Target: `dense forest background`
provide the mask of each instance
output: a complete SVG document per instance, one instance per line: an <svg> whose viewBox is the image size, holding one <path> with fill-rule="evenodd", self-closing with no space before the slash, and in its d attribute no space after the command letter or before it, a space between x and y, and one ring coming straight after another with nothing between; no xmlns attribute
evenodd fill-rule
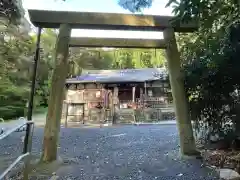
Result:
<svg viewBox="0 0 240 180"><path fill-rule="evenodd" d="M30 35L26 32L22 34L18 27L12 26L5 26L3 35L2 35L0 47L0 98L1 96L0 111L1 117L5 119L10 119L22 116L24 116L28 102L31 79L33 59L34 59L36 35ZM165 66L165 58L162 50L142 49L114 49L92 48L89 49L85 48L70 48L70 54L69 77L73 76L80 75L82 69L115 69L136 68L157 67L161 67ZM41 50L37 73L36 92L34 107L35 111L40 110L48 106L48 100L51 74L52 74L54 64L53 60L53 56L57 34L56 30L44 29L41 38Z"/></svg>

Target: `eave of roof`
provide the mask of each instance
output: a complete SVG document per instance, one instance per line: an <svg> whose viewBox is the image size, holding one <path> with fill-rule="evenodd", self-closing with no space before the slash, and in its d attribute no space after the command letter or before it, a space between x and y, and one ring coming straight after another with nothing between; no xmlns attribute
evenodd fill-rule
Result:
<svg viewBox="0 0 240 180"><path fill-rule="evenodd" d="M91 71L90 75L86 70L82 75L75 78L71 78L66 80L66 84L87 83L112 83L129 82L127 83L134 82L144 82L148 81L165 80L168 78L168 74L165 68L146 68L144 69L133 69L113 70L105 70Z"/></svg>

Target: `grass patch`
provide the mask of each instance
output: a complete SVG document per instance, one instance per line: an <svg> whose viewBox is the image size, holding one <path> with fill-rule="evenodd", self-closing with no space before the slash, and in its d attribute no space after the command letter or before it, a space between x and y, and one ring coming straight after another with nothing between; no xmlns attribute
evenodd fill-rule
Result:
<svg viewBox="0 0 240 180"><path fill-rule="evenodd" d="M42 114L46 114L48 109L48 107L36 107L38 108L34 108L33 111L33 116L36 115ZM17 120L21 117L17 117L15 118L7 119L3 119L5 123L6 122L13 121L16 120ZM27 116L27 110L26 110L24 118L25 117ZM0 119L0 123L4 122L1 120Z"/></svg>

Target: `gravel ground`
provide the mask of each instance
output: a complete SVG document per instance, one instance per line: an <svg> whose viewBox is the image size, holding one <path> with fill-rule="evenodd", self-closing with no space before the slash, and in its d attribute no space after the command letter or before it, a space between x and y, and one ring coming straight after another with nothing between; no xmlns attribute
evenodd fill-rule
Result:
<svg viewBox="0 0 240 180"><path fill-rule="evenodd" d="M61 168L56 172L60 179L67 180L96 180L157 180L208 180L219 179L214 172L207 168L201 167L201 162L198 160L181 160L179 157L178 135L175 125L156 125L134 126L130 126L95 128L62 128L61 132L59 153L62 158L68 165ZM0 144L0 156L2 160L8 157L14 157L18 156L22 149L22 142L19 142L24 134L22 131L14 134ZM43 128L36 128L33 143L33 154L39 155L41 150Z"/></svg>

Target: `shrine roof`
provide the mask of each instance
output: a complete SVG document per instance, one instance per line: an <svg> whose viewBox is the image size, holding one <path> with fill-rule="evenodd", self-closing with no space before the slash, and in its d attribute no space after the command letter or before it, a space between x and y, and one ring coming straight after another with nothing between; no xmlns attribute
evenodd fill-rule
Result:
<svg viewBox="0 0 240 180"><path fill-rule="evenodd" d="M131 69L111 70L85 70L82 74L81 76L78 76L74 78L70 78L66 80L66 84L87 83L109 83L130 82L144 82L148 81L165 80L168 78L168 74L166 69L164 68L143 68L141 69Z"/></svg>

